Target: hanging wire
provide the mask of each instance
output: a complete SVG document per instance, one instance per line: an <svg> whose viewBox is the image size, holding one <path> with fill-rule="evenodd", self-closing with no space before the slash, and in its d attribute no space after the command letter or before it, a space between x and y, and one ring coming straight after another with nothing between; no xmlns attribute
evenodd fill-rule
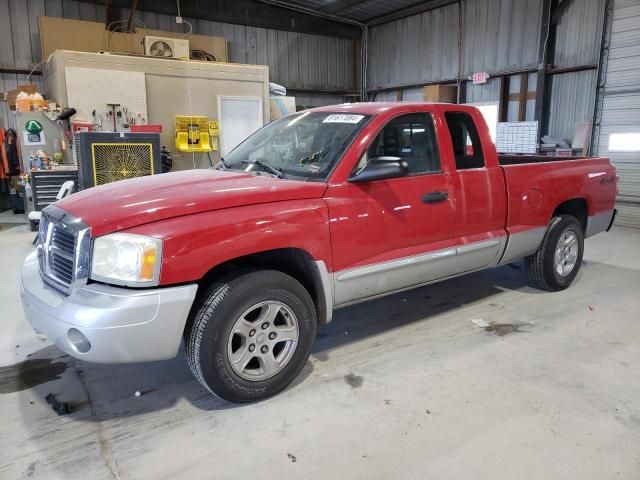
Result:
<svg viewBox="0 0 640 480"><path fill-rule="evenodd" d="M191 50L190 51L190 59L195 60L204 61L215 62L217 61L216 57L212 54L204 50L198 49L193 49Z"/></svg>
<svg viewBox="0 0 640 480"><path fill-rule="evenodd" d="M191 22L188 21L183 19L182 22L183 23L188 25L189 27L189 31L184 34L183 37L184 38L188 39L191 37L193 30L193 28Z"/></svg>
<svg viewBox="0 0 640 480"><path fill-rule="evenodd" d="M126 27L128 20L118 20L112 22L108 24L107 29L105 35L105 51L109 51L110 47L110 43L114 32L121 31ZM148 28L144 22L140 20L134 19L132 21L132 25L135 24L145 29ZM115 28L114 25L118 25Z"/></svg>

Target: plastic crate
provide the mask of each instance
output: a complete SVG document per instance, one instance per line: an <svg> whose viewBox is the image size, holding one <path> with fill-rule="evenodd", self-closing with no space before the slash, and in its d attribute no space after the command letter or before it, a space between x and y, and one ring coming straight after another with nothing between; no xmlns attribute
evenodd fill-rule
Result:
<svg viewBox="0 0 640 480"><path fill-rule="evenodd" d="M162 125L158 124L149 124L147 125L130 125L130 133L162 133Z"/></svg>

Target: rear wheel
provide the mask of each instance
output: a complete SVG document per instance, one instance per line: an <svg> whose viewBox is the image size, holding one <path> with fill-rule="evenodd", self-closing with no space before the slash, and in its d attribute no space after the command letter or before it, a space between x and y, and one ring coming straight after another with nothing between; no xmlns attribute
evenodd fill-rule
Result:
<svg viewBox="0 0 640 480"><path fill-rule="evenodd" d="M193 313L185 337L187 360L194 375L202 385L214 394L230 402L248 402L262 399L282 391L294 380L307 361L316 331L316 319L313 301L304 287L292 277L277 271L255 271L222 281L210 287Z"/></svg>
<svg viewBox="0 0 640 480"><path fill-rule="evenodd" d="M525 263L529 279L533 285L539 288L552 291L557 291L565 289L573 282L580 268L584 249L584 234L582 226L576 218L570 215L559 215L553 219L538 250L533 255L526 257Z"/></svg>

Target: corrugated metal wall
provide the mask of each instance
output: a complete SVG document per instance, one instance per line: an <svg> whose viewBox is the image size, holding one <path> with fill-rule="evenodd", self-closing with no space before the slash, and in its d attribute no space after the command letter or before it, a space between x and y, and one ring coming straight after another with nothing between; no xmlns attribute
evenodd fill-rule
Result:
<svg viewBox="0 0 640 480"><path fill-rule="evenodd" d="M614 151L609 149L610 135L614 133L634 133L640 136L640 0L614 0L612 21L608 40L607 61L603 71L604 84L599 101L599 108L596 124L595 146L599 155L609 156L616 166L619 174L619 193L617 207L619 211L617 224L640 228L640 151Z"/></svg>
<svg viewBox="0 0 640 480"><path fill-rule="evenodd" d="M605 4L605 0L583 0L572 2L561 18L556 30L556 44L554 60L554 66L558 68L582 65L597 64L599 60ZM549 135L573 139L576 123L592 123L597 81L597 70L588 70L579 72L567 73L550 77Z"/></svg>
<svg viewBox="0 0 640 480"><path fill-rule="evenodd" d="M437 81L445 79L455 79L457 70L458 8L455 4L369 29L367 82L369 88L396 86L416 83Z"/></svg>
<svg viewBox="0 0 640 480"><path fill-rule="evenodd" d="M435 10L370 29L368 72L368 88L374 89L441 81L451 81L457 75L458 6L454 4ZM537 68L542 6L542 0L464 0L463 8L462 77L468 77L474 72L484 71L494 73ZM598 63L605 0L581 0L572 2L557 26L554 65L557 68ZM550 81L551 99L548 134L572 138L576 123L592 120L597 77L594 70L552 76ZM484 85L467 84L467 102L499 101L499 81L490 81ZM527 100L526 119L533 120L535 100ZM510 102L508 114L510 119L517 119L517 102ZM397 98L395 90L378 94L376 100ZM520 80L518 76L511 76L510 93L516 93ZM529 74L529 91L535 91L535 74ZM402 98L409 100L405 91Z"/></svg>
<svg viewBox="0 0 640 480"><path fill-rule="evenodd" d="M370 29L368 69L368 88L378 88L455 79L457 74L458 26L458 6L454 4L376 27ZM479 71L493 72L534 68L537 61L542 0L466 0L463 5L463 76Z"/></svg>
<svg viewBox="0 0 640 480"><path fill-rule="evenodd" d="M514 70L536 67L537 61L540 27L540 17L542 9L542 0L466 0L463 4L463 75L468 76L474 72L485 71L490 72Z"/></svg>
<svg viewBox="0 0 640 480"><path fill-rule="evenodd" d="M334 37L289 32L185 18L192 23L194 33L226 37L228 44L230 62L270 65L270 80L290 88L352 90L356 83L353 72L353 41ZM0 68L32 69L41 59L37 17L41 15L104 22L104 6L72 0L0 0ZM172 16L137 11L134 18L143 22L150 28L182 32L183 26L174 24ZM27 82L27 75L0 74L0 91L7 91ZM314 95L303 99L306 104L316 106L342 102L342 97L331 95ZM3 101L0 105L0 125L4 118L10 122L11 118L6 109L6 105ZM120 9L120 19L127 19L128 9ZM40 77L33 75L30 81L40 83Z"/></svg>
<svg viewBox="0 0 640 480"><path fill-rule="evenodd" d="M574 0L561 18L556 30L556 45L554 63L555 67L568 67L577 65L596 64L599 59L605 0Z"/></svg>
<svg viewBox="0 0 640 480"><path fill-rule="evenodd" d="M195 33L223 36L227 39L230 58L234 62L269 64L271 80L291 88L354 89L353 66L353 42L349 40L220 23L203 20L187 19L193 23ZM457 74L458 6L455 4L369 29L368 88L387 87L453 80ZM501 72L536 68L542 0L466 0L463 4L463 76L477 71ZM47 15L104 22L104 7L72 0L0 0L0 65L5 67L30 68L40 60L37 15ZM555 67L565 67L598 62L604 4L605 0L580 0L572 3L558 25L556 37ZM589 121L592 116L596 78L594 70L552 76L549 134L572 138L576 122ZM468 86L468 102L499 101L499 82L491 80L487 85ZM175 24L170 16L136 11L136 18L151 28L178 30L183 27ZM313 106L342 102L340 95L298 95L300 105ZM0 75L0 91L9 90L26 81L26 75ZM404 100L421 100L421 88L403 90ZM396 89L376 94L376 101L397 99ZM531 120L535 102L528 99L526 117ZM517 114L517 102L509 102L509 119ZM520 77L511 77L511 92L516 92ZM122 8L120 18L126 18L128 11ZM4 104L0 104L0 116L5 115ZM535 74L530 74L529 83L535 82ZM632 6L637 4L634 0L626 0Z"/></svg>
<svg viewBox="0 0 640 480"><path fill-rule="evenodd" d="M295 94L296 101L296 105L302 107L306 108L310 108L328 105L332 105L339 104L345 102L345 98L341 96L335 95L326 95L308 94Z"/></svg>
<svg viewBox="0 0 640 480"><path fill-rule="evenodd" d="M597 70L592 70L577 72L551 76L550 81L551 96L550 100L548 131L550 135L569 139L570 142L574 136L576 123L591 123L593 119L597 79Z"/></svg>
<svg viewBox="0 0 640 480"><path fill-rule="evenodd" d="M490 78L486 84L474 84L468 81L467 86L466 99L468 103L475 103L498 102L500 95L500 78Z"/></svg>

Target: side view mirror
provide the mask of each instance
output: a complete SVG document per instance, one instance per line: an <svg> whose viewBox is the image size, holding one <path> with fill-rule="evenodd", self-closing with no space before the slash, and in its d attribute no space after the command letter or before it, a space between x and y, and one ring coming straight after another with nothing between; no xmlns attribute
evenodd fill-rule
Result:
<svg viewBox="0 0 640 480"><path fill-rule="evenodd" d="M398 157L388 156L380 156L372 159L360 170L347 180L351 183L360 183L378 180L382 180L401 177L405 176L410 172L406 161Z"/></svg>

